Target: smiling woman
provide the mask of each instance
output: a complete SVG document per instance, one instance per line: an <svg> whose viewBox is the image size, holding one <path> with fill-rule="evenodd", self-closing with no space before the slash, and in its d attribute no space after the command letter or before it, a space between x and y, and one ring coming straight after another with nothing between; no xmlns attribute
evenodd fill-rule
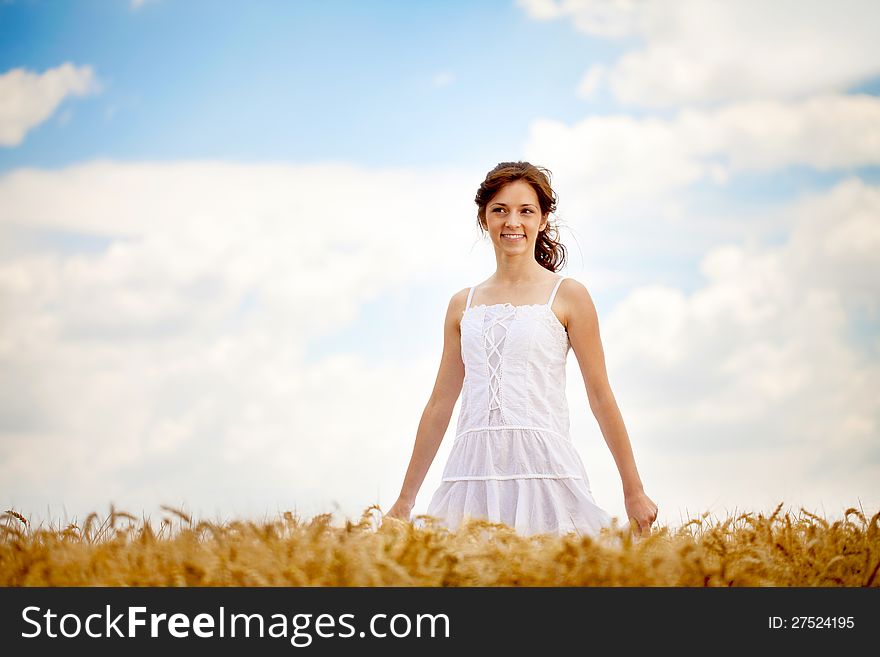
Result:
<svg viewBox="0 0 880 657"><path fill-rule="evenodd" d="M400 496L386 516L408 521L419 489L439 447L458 397L463 397L454 441L440 484L431 499L426 513L453 530L469 516L509 525L522 535L542 533L597 535L612 523L612 517L595 502L585 467L570 438L565 376L568 351L574 349L583 375L591 407L620 471L631 529L641 534L656 520L658 507L644 492L627 433L607 379L597 317L591 297L584 286L573 279L554 274L564 264L564 249L548 219L557 202L546 170L526 162L503 162L489 172L476 194L478 224L495 246L496 272L488 280L452 295L446 316L444 349L434 389L422 416Z"/></svg>

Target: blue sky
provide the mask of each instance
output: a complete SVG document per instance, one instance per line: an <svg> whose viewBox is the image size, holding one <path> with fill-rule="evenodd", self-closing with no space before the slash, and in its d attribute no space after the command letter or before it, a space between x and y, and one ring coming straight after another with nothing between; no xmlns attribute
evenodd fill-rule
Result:
<svg viewBox="0 0 880 657"><path fill-rule="evenodd" d="M442 321L450 295L493 274L494 253L475 229L474 193L486 171L502 160L527 159L551 168L560 202L556 215L570 259L562 273L586 284L597 306L611 382L636 451L640 472L663 520L674 523L689 511L776 507L779 501L833 514L853 504L879 505L880 383L880 54L875 45L880 6L871 2L781 4L708 0L623 4L526 0L471 2L119 2L0 2L0 299L6 318L0 332L0 480L0 502L21 511L84 514L105 508L108 498L135 511L177 501L226 517L296 507L310 514L338 508L353 517L374 501L389 509L399 488L442 349ZM571 356L568 382L573 432L601 506L622 514L619 480ZM422 512L439 480L456 417L422 487L415 511Z"/></svg>
<svg viewBox="0 0 880 657"><path fill-rule="evenodd" d="M149 2L133 12L125 1L70 3L23 2L0 6L0 62L4 70L22 66L41 71L63 61L89 62L105 88L102 94L67 103L70 125L52 121L35 131L19 149L0 153L2 168L25 165L53 167L88 158L106 157L124 159L229 158L241 161L353 161L370 166L481 163L503 149L517 148L535 110L567 122L582 114L586 103L572 92L586 59L601 60L619 51L619 44L585 43L570 25L558 22L536 24L509 2L255 2L251 3ZM455 76L447 85L434 78L446 74Z"/></svg>

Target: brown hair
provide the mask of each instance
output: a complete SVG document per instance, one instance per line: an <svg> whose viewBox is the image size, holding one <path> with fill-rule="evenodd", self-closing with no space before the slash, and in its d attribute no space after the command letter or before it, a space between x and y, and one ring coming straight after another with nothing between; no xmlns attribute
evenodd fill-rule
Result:
<svg viewBox="0 0 880 657"><path fill-rule="evenodd" d="M478 206L478 223L481 231L486 232L485 217L487 205L503 186L517 180L523 180L530 184L537 194L542 217L555 211L558 199L550 184L551 172L547 169L522 160L515 162L501 162L487 174L476 195L475 202ZM538 263L550 271L556 272L564 266L566 257L564 245L558 240L558 227L550 224L548 215L547 226L538 235L535 246L535 257Z"/></svg>

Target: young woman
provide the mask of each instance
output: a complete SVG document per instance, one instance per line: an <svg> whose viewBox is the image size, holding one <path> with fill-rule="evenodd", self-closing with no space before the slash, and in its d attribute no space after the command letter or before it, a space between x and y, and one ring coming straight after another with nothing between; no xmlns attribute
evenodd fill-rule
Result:
<svg viewBox="0 0 880 657"><path fill-rule="evenodd" d="M550 185L550 171L526 162L502 162L488 173L476 196L478 224L491 240L497 257L495 274L476 286L459 291L450 299L445 322L445 343L437 379L419 425L413 452L399 497L386 515L408 522L419 489L446 432L455 403L463 391L456 436L440 483L425 512L455 530L468 515L508 524L521 534L574 532L593 535L612 523L610 515L595 503L583 463L569 436L569 417L565 391L565 367L569 348L574 350L583 376L590 406L620 472L630 529L640 535L656 520L658 507L645 493L624 423L608 381L595 306L586 288L576 280L556 275L566 259L563 245L556 240L548 217L556 208L556 195Z"/></svg>

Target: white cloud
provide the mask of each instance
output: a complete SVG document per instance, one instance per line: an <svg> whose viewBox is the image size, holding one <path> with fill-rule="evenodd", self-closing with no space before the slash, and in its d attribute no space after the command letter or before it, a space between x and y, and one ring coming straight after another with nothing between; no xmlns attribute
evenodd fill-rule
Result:
<svg viewBox="0 0 880 657"><path fill-rule="evenodd" d="M99 92L100 85L91 67L87 66L77 67L68 62L39 74L20 68L13 69L0 76L0 146L15 146L21 143L28 131L47 120L55 111L64 99L69 96L83 96Z"/></svg>
<svg viewBox="0 0 880 657"><path fill-rule="evenodd" d="M778 221L794 227L787 241L777 246L756 243L724 244L708 250L700 264L705 282L690 294L656 283L635 288L601 322L610 379L626 419L649 495L677 522L678 510L707 511L710 500L717 503L711 510L772 508L781 501L839 515L859 498L875 512L880 503L876 483L880 478L880 343L875 339L853 340L850 321L861 311L880 320L880 262L875 255L880 233L880 189L851 178L822 195L806 197L781 208ZM591 435L586 448L596 489L617 492L616 472L591 422L579 431Z"/></svg>
<svg viewBox="0 0 880 657"><path fill-rule="evenodd" d="M840 96L820 96L801 101L752 101L710 110L682 110L670 119L650 118L638 119L622 115L590 116L572 125L553 120L539 120L532 123L525 153L530 160L546 163L588 212L600 212L631 204L649 204L704 179L722 183L738 172L767 172L793 165L805 165L824 170L880 164L880 99L866 95Z"/></svg>
<svg viewBox="0 0 880 657"><path fill-rule="evenodd" d="M644 0L617 0L592 2L588 0L563 0L559 3L555 0L517 0L516 4L524 8L530 17L540 20L549 20L569 16L577 28L587 33L607 37L620 37L628 35L636 30L641 16L648 3Z"/></svg>
<svg viewBox="0 0 880 657"><path fill-rule="evenodd" d="M642 42L608 67L607 81L618 100L628 104L656 107L762 99L795 99L818 93L840 92L880 74L880 51L876 46L876 25L880 23L880 4L870 0L777 2L708 0L633 1L567 0L560 2L519 0L530 16L542 20L568 16L578 30L600 37L632 37Z"/></svg>
<svg viewBox="0 0 880 657"><path fill-rule="evenodd" d="M366 171L347 166L240 166L208 162L141 164L98 162L55 171L17 170L0 178L0 244L27 233L57 235L55 248L29 246L0 256L0 302L5 320L0 324L0 477L6 484L4 502L41 513L64 502L69 512L101 511L110 500L138 510L183 500L209 513L216 507L224 515L294 507L315 513L328 510L333 499L355 514L381 496L386 508L399 489L418 418L431 390L446 302L469 268L465 247L475 238L473 195L479 173L462 176L441 171ZM314 349L346 328L381 293L400 286L434 287L443 284L432 313L407 312L375 330L422 356L377 363L367 361L372 345L350 337L321 357ZM97 236L107 248L82 252L56 248L69 234Z"/></svg>
<svg viewBox="0 0 880 657"><path fill-rule="evenodd" d="M549 20L559 17L562 13L561 9L554 0L516 0L516 4L524 8L531 17L541 20Z"/></svg>

